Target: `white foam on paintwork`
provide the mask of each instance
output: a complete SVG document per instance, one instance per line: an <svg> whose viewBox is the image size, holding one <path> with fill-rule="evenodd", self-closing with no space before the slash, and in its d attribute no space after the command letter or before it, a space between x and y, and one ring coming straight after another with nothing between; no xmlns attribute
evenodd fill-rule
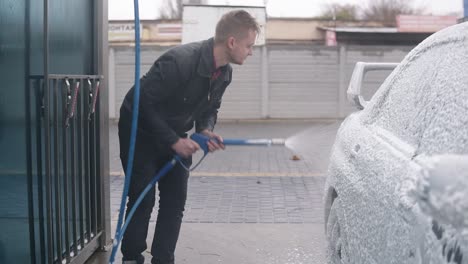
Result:
<svg viewBox="0 0 468 264"><path fill-rule="evenodd" d="M468 155L441 155L423 159L425 160L421 161L427 164L422 170L422 177L418 179L414 194L418 200L423 212L442 223L452 226L460 232L468 232Z"/></svg>
<svg viewBox="0 0 468 264"><path fill-rule="evenodd" d="M467 215L466 177L456 176L460 174L446 166L434 170L437 160L430 163L419 162L421 156L430 157L449 154L459 155L468 154L468 23L462 23L434 34L412 50L385 81L364 110L350 115L339 128L332 152L326 186L326 194L332 187L336 190L340 202L337 210L340 226L344 263L455 263L453 250L459 250L464 257L461 263L468 264L468 242L466 221ZM421 205L421 197L412 194L432 185L426 205ZM433 220L439 221L443 229L438 238L433 228ZM449 174L453 181L447 187L445 179Z"/></svg>

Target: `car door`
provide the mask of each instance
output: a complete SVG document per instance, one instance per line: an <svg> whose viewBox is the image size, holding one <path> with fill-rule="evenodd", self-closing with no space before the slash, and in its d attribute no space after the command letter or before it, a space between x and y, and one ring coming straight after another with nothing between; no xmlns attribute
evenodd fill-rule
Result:
<svg viewBox="0 0 468 264"><path fill-rule="evenodd" d="M422 248L413 246L419 239L416 227L431 224L420 216L420 210L407 195L406 190L420 170L419 165L412 160L420 153L425 132L437 114L434 101L439 97L435 84L454 81L443 76L441 69L449 71L458 65L451 63L451 56L447 56L463 43L463 38L453 38L452 41L437 39L427 41L412 51L384 83L365 109L351 118L347 138L348 156L343 160L350 164L339 172L344 175L341 184L337 180L336 187L343 212L344 224L343 229L348 242L347 249L350 255L350 263L420 263L422 257L429 251L439 250L435 245L426 245ZM440 258L436 258L423 263L440 263ZM438 144L443 144L447 141L442 141Z"/></svg>

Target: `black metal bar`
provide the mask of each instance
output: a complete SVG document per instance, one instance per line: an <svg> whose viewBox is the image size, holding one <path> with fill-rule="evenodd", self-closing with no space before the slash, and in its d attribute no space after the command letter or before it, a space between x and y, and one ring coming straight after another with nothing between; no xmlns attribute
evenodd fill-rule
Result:
<svg viewBox="0 0 468 264"><path fill-rule="evenodd" d="M57 260L60 264L62 261L62 230L61 219L62 215L61 208L61 196L60 191L61 187L60 174L60 155L59 151L60 133L59 129L61 124L59 116L59 99L58 80L54 80L53 90L54 106L54 167L55 185L54 183L55 191L55 201L56 239Z"/></svg>
<svg viewBox="0 0 468 264"><path fill-rule="evenodd" d="M37 86L35 90L36 106L36 145L37 167L38 196L39 224L40 252L46 252L45 249L44 210L44 200L43 190L44 186L43 177L43 170L42 165L43 161L42 152L42 125L43 103L43 99L45 83L44 79L41 80L35 80ZM45 254L41 254L41 263L45 263L46 258Z"/></svg>
<svg viewBox="0 0 468 264"><path fill-rule="evenodd" d="M94 113L94 120L96 129L95 132L96 140L95 138L96 146L96 183L98 187L97 190L98 190L97 201L96 203L98 207L97 213L98 223L98 230L104 230L103 223L104 225L103 218L104 215L103 210L99 210L99 208L104 208L103 200L102 197L104 192L103 187L101 169L101 164L99 161L99 157L101 157L101 153L100 151L101 147L100 136L99 137L101 127L100 124L100 112L99 110ZM99 106L100 102L96 100L94 103L94 107Z"/></svg>
<svg viewBox="0 0 468 264"><path fill-rule="evenodd" d="M46 164L46 187L47 229L47 241L48 263L52 263L54 258L53 249L53 243L52 236L53 238L52 221L52 202L50 190L52 181L51 180L51 163L50 135L50 115L49 117L50 110L49 108L50 104L49 81L48 77L49 73L48 65L49 49L49 35L48 14L49 0L44 0L44 15L43 19L44 33L43 45L44 53L44 72L45 92L46 96L45 101L45 125L46 131L45 133L46 137L45 142Z"/></svg>
<svg viewBox="0 0 468 264"><path fill-rule="evenodd" d="M64 210L64 227L65 251L67 262L69 262L70 258L70 238L69 234L70 229L69 224L70 219L69 214L69 207L68 209L69 201L68 178L69 177L68 164L68 150L67 145L68 139L67 134L67 127L61 125L62 129L62 137L63 151L62 155L63 163L63 192L64 200L63 198ZM62 113L66 113L68 105L67 104L67 90L61 86L60 91L60 95L62 99Z"/></svg>
<svg viewBox="0 0 468 264"><path fill-rule="evenodd" d="M85 159L84 158L85 166L85 195L86 225L86 229L88 241L90 241L92 236L91 223L91 190L90 185L91 181L90 176L91 178L90 161L90 145L89 128L89 124L88 120L85 120L84 125L84 129L85 133L84 137L85 143L84 147ZM89 98L85 95L88 93L83 93L83 117L87 116L87 112L89 109Z"/></svg>
<svg viewBox="0 0 468 264"><path fill-rule="evenodd" d="M96 125L96 116L94 115L98 92L99 92L99 80L94 80L94 83L89 82L89 95L90 93L88 112L88 121L90 124L90 164L91 198L92 228L92 234L96 234L99 229L98 224L99 202L100 192L98 186L99 183L97 177L98 177L97 170L97 150ZM97 88L93 89L94 85Z"/></svg>
<svg viewBox="0 0 468 264"><path fill-rule="evenodd" d="M53 238L53 228L52 221L53 217L52 204L52 192L51 194L52 186L52 171L51 156L52 152L51 147L51 131L50 127L51 123L50 98L50 85L46 79L45 96L46 94L45 103L45 131L45 148L46 156L45 154L46 180L46 195L47 231L47 235L48 263L52 263L54 259L54 252L53 247L54 243Z"/></svg>
<svg viewBox="0 0 468 264"><path fill-rule="evenodd" d="M97 193L96 170L96 145L95 128L95 124L94 120L90 120L88 117L88 121L90 125L90 185L91 219L91 237L93 238L97 231L97 211L98 207L96 203L97 201ZM88 116L90 117L92 109L92 106L94 102L93 93L93 84L88 80L89 97L88 104Z"/></svg>
<svg viewBox="0 0 468 264"><path fill-rule="evenodd" d="M94 125L93 131L94 153L94 161L95 169L94 167L95 177L94 175L95 181L95 189L96 193L95 200L96 198L95 204L96 220L95 218L96 224L96 232L100 231L101 230L100 225L101 221L100 217L101 199L100 177L99 168L99 156L100 158L99 151L100 147L99 142L99 120L98 115L94 112L94 117L92 121ZM98 101L94 101L93 104L93 109ZM97 98L97 95L95 91L95 95Z"/></svg>
<svg viewBox="0 0 468 264"><path fill-rule="evenodd" d="M103 181L104 177L101 173L101 168L102 164L99 161L102 154L101 151L101 139L99 135L101 134L101 124L100 126L102 116L101 115L100 106L101 102L100 98L97 98L95 104L97 108L94 114L94 120L96 128L96 167L97 183L100 188L97 188L98 194L98 204L97 202L99 208L105 208L103 198L104 188L103 190L104 185ZM99 225L99 231L104 229L104 214L103 210L98 210L99 214L98 213Z"/></svg>
<svg viewBox="0 0 468 264"><path fill-rule="evenodd" d="M102 225L103 221L102 217L103 215L102 210L99 210L99 208L102 208L102 188L101 184L102 180L101 178L102 176L100 172L100 166L99 157L101 156L100 151L100 140L99 136L100 126L100 112L95 110L97 105L99 108L98 95L100 85L100 81L98 79L96 86L95 96L93 104L93 108L95 112L93 114L94 116L93 120L94 124L94 131L95 153L96 167L95 169L96 173L97 199L96 203L97 211L97 229L102 231Z"/></svg>
<svg viewBox="0 0 468 264"><path fill-rule="evenodd" d="M72 212L71 216L72 220L72 233L73 249L71 257L75 256L78 252L77 251L78 238L77 237L77 223L78 219L76 209L77 211L76 204L77 201L76 196L76 178L78 174L76 170L77 170L76 165L75 147L76 141L75 135L76 127L76 120L72 120L70 128L70 147L71 151L70 156L70 165L71 169L70 173L71 181L71 202Z"/></svg>
<svg viewBox="0 0 468 264"><path fill-rule="evenodd" d="M78 94L77 113L77 119L76 121L78 125L78 138L77 136L78 142L78 180L77 178L78 186L78 201L79 217L80 245L77 246L80 251L85 245L85 238L84 221L85 217L84 210L84 196L83 187L84 175L85 171L83 165L84 156L83 135L83 120L82 115L83 109L82 104L83 106L83 98L82 94Z"/></svg>

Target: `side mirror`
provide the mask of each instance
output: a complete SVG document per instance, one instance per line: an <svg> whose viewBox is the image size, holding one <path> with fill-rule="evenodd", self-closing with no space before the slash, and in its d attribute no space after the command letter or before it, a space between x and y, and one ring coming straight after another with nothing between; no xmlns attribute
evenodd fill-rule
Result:
<svg viewBox="0 0 468 264"><path fill-rule="evenodd" d="M361 93L361 88L364 80L364 76L368 71L385 70L392 70L397 67L400 63L373 63L357 62L353 71L349 86L348 85L347 95L348 101L353 105L360 110L364 109L368 102L364 98Z"/></svg>
<svg viewBox="0 0 468 264"><path fill-rule="evenodd" d="M441 223L449 225L458 230L468 229L468 155L450 155L446 154L424 158L419 162L423 165L422 176L416 183L415 197L423 212Z"/></svg>

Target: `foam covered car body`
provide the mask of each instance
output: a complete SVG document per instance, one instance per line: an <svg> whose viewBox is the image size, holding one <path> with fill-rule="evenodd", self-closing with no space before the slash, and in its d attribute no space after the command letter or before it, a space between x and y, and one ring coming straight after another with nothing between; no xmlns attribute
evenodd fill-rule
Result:
<svg viewBox="0 0 468 264"><path fill-rule="evenodd" d="M467 206L468 189L459 187L468 185L468 23L462 23L437 32L413 49L399 64L375 64L357 63L348 90L348 99L359 109L344 120L338 131L330 159L325 192L325 217L328 259L329 263L464 263L468 263L468 217ZM361 87L363 77L367 71L394 68L369 102L362 97Z"/></svg>

